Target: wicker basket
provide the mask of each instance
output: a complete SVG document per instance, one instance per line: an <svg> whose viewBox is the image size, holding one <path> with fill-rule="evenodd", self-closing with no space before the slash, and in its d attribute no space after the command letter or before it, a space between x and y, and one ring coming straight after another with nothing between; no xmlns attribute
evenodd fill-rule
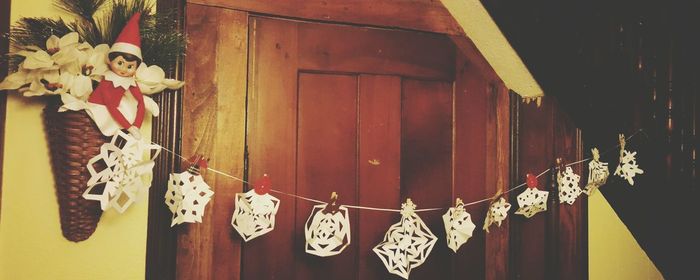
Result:
<svg viewBox="0 0 700 280"><path fill-rule="evenodd" d="M57 112L61 102L56 98L51 100L44 110L44 117L45 127L50 148L52 167L59 206L61 228L65 238L74 242L83 241L90 237L95 230L102 213L99 202L84 199L82 195L87 188L87 182L90 176L86 166L91 158L99 154L101 145L108 141L101 133L92 120L85 111L77 111Z"/></svg>

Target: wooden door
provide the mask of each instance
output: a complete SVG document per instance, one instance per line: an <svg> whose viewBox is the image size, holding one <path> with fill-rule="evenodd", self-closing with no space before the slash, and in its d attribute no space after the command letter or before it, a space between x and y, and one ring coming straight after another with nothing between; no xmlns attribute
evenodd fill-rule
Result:
<svg viewBox="0 0 700 280"><path fill-rule="evenodd" d="M333 191L338 193L342 204L389 208L397 208L409 197L421 208L442 207L453 204L457 195L466 201L479 200L495 192L496 182L487 187L486 156L497 146L487 143L487 126L497 119L487 120L489 111L496 112L494 103L489 103L489 93L495 79L476 73L476 68L458 52L449 37L435 34L295 21L258 17L249 17L248 103L247 122L248 178L255 179L267 173L272 178L274 190L327 201ZM314 203L275 193L281 201L274 231L244 244L241 256L241 275L243 279L387 279L392 277L372 250L382 239L389 226L400 219L399 213L350 210L352 242L340 255L323 258L304 253L304 225ZM422 218L439 239L426 263L411 272L411 279L450 279L465 273L475 278L484 278L486 273L486 238L479 228L472 238L456 255L446 247L441 216L444 211L419 213ZM476 224L483 222L486 205L482 204L467 208Z"/></svg>

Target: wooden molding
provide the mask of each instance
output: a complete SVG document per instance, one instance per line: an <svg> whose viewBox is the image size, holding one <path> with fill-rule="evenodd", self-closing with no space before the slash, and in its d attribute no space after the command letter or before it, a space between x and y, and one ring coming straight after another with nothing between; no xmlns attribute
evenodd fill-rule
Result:
<svg viewBox="0 0 700 280"><path fill-rule="evenodd" d="M170 227L172 213L164 206L163 199L166 191L169 174L179 168L180 159L171 153L162 152L156 161L152 186L149 192L149 201L147 233L145 279L175 279L177 243L177 231ZM152 120L152 141L171 151L180 152L181 148L180 144L182 120L182 90L168 90L153 97L160 107L160 116ZM176 25L178 29L182 30L184 26L184 1L176 0L157 0L157 12L173 10L177 11L177 20ZM182 80L183 74L182 59L181 57L175 69L169 76Z"/></svg>
<svg viewBox="0 0 700 280"><path fill-rule="evenodd" d="M462 30L447 10L439 1L427 0L386 0L378 1L356 0L351 1L343 0L286 0L282 1L276 0L190 0L186 2L191 3L237 10L255 13L328 22L338 22L381 27L391 27L456 35L463 35Z"/></svg>
<svg viewBox="0 0 700 280"><path fill-rule="evenodd" d="M7 96L5 91L0 91L0 212L2 207L1 201L2 201L2 174L4 159L5 125ZM11 0L0 2L0 34L6 34L9 32L10 22ZM6 62L0 62L0 81L4 79L8 73L8 66ZM0 54L4 54L9 52L9 40L0 40Z"/></svg>

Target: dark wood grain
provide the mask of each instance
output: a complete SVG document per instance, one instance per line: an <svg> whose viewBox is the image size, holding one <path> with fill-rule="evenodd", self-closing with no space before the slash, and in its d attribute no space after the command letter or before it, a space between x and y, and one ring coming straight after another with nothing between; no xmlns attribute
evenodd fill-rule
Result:
<svg viewBox="0 0 700 280"><path fill-rule="evenodd" d="M544 98L540 108L533 102L529 104L521 104L520 109L518 144L519 168L516 185L524 182L527 173L538 174L542 171L549 168L552 163L553 148L553 121L551 100ZM511 247L513 256L511 266L511 277L522 279L545 279L545 269L546 257L544 249L546 244L545 233L545 222L547 213L539 213L530 218L514 214L518 208L516 196L522 193L522 189L511 192L511 200L513 212L509 215L511 230ZM540 178L540 190L545 190L548 174Z"/></svg>
<svg viewBox="0 0 700 280"><path fill-rule="evenodd" d="M299 76L298 140L297 145L298 156L297 163L297 194L304 196L328 201L332 192L338 192L340 203L353 205L357 205L357 76L302 73ZM321 279L329 277L336 279L357 279L357 269L348 269L348 267L357 267L357 255L358 243L352 241L357 239L357 227L360 226L356 217L351 217L352 234L351 243L340 255L324 258L304 253L305 238L304 227L314 204L303 201L296 206L295 247L298 256L295 263L295 279Z"/></svg>
<svg viewBox="0 0 700 280"><path fill-rule="evenodd" d="M171 153L162 152L156 160L152 185L149 191L149 200L146 253L146 279L175 279L177 247L177 231L172 230L170 223L172 215L168 208L163 206L163 198L167 188L167 181L170 173L179 169L180 158ZM160 115L152 121L152 133L151 140L169 150L180 152L181 150L182 90L167 90L163 93L153 97L160 107ZM171 27L180 30L184 30L184 2L175 0L157 0L157 12L175 12L176 20ZM175 68L168 76L179 80L183 79L183 58L179 58Z"/></svg>
<svg viewBox="0 0 700 280"><path fill-rule="evenodd" d="M288 193L296 193L297 153L296 149L297 137L297 79L298 75L297 24L293 22L263 19L255 17L250 17L250 50L248 90L248 144L249 177L255 179L267 173L271 177L273 188ZM298 203L308 203L274 193L281 201L274 230L245 244L242 261L243 269L241 279L283 279L292 277L295 273L294 265L297 254L306 254L295 248L295 210Z"/></svg>
<svg viewBox="0 0 700 280"><path fill-rule="evenodd" d="M299 38L299 48L300 52L299 65L301 69L345 72L400 75L411 77L419 77L423 79L453 80L455 51L451 41L445 36L435 34L370 28L359 28L351 26L326 24L300 23Z"/></svg>
<svg viewBox="0 0 700 280"><path fill-rule="evenodd" d="M500 80L494 80L489 85L488 101L487 136L487 155L486 160L487 172L486 197L499 192L506 192L511 186L511 139L511 98L508 90ZM510 222L507 218L498 229L493 228L486 236L486 279L507 279L509 269L510 243ZM488 211L487 207L482 211Z"/></svg>
<svg viewBox="0 0 700 280"><path fill-rule="evenodd" d="M358 204L365 206L387 208L395 208L400 204L401 118L401 78L394 76L361 75L359 82L359 153L358 170L359 184L358 188L359 196ZM397 213L370 211L360 211L354 210L350 213L357 215L358 222L352 229L359 231L358 274L358 279L385 279L387 274L383 265L378 259L372 248L381 242L386 230L397 221Z"/></svg>
<svg viewBox="0 0 700 280"><path fill-rule="evenodd" d="M489 83L471 62L460 52L457 57L457 72L454 87L454 136L453 151L454 155L453 174L453 200L460 197L464 202L477 201L491 194L487 193L490 188L487 184L487 153L491 152L487 134L493 130L489 130L490 123L486 119L491 109L488 102L489 96ZM453 256L453 277L460 275L468 275L477 279L484 279L486 271L486 260L487 252L485 246L486 235L479 225L483 225L487 204L476 204L466 208L477 227L469 241ZM451 200L450 205L456 203ZM439 245L445 244L442 240Z"/></svg>
<svg viewBox="0 0 700 280"><path fill-rule="evenodd" d="M583 205L587 205L587 195L582 194L572 206L566 203L557 204L558 212L554 218L557 228L556 236L552 236L556 241L556 252L554 256L547 257L554 260L549 269L553 277L561 279L565 278L570 279L584 279L587 255L585 255L583 245L587 243L585 241L588 233L584 231L584 223L587 221L583 211ZM555 146L555 156L563 159L564 163L569 163L574 162L580 159L579 154L580 146L577 129L566 113L562 111L560 106L554 106L555 126L554 132ZM583 176L581 172L583 163L572 167L575 173Z"/></svg>
<svg viewBox="0 0 700 280"><path fill-rule="evenodd" d="M182 153L187 156L201 154L210 159L209 164L218 170L243 179L243 173L245 130L245 111L248 33L247 14L243 12L219 9L196 5L187 5L187 29L190 35L187 54L196 54L207 53L207 56L187 55L186 60L185 78L186 82L183 100L183 124ZM242 182L211 172L204 171L203 175L205 180L212 188L215 194L207 206L202 223L179 226L177 265L177 279L236 279L240 277L240 241L234 237L229 215L233 212L235 193L242 191Z"/></svg>
<svg viewBox="0 0 700 280"><path fill-rule="evenodd" d="M191 0L187 2L265 14L329 22L339 22L375 26L394 27L458 35L462 35L463 31L440 1L422 0L405 1L399 0L369 1L361 0L346 1L342 0L309 1L305 0L287 0L283 1L267 0L240 0L236 1L220 0Z"/></svg>
<svg viewBox="0 0 700 280"><path fill-rule="evenodd" d="M402 83L402 110L401 161L401 190L402 200L410 197L419 208L440 207L453 204L452 197L452 98L453 92L451 83L404 79ZM428 259L418 268L411 272L411 277L422 278L445 279L449 278L452 270L451 259L451 252L442 239L433 249ZM445 236L445 231L442 219L442 212L432 211L419 214L421 218L436 236Z"/></svg>
<svg viewBox="0 0 700 280"><path fill-rule="evenodd" d="M0 211L2 208L2 180L3 176L2 172L4 161L4 150L5 128L7 93L6 91L0 91L0 168ZM10 21L11 1L7 0L0 3L0 34L7 34L9 31ZM4 79L8 73L7 72L8 66L6 62L2 61L0 64L0 81ZM0 54L4 54L9 52L9 40L0 40Z"/></svg>

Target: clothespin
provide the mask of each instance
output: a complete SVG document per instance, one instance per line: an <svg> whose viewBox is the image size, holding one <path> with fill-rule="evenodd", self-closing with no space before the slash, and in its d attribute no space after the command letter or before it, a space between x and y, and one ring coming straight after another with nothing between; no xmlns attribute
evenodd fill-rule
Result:
<svg viewBox="0 0 700 280"><path fill-rule="evenodd" d="M623 155L625 148L626 143L626 139L624 135L624 134L619 134L618 139L619 137L620 153L620 159L624 158L623 157Z"/></svg>
<svg viewBox="0 0 700 280"><path fill-rule="evenodd" d="M330 202L328 203L323 211L323 213L328 213L335 214L338 210L340 206L340 204L338 202L338 195L335 191L331 193Z"/></svg>
<svg viewBox="0 0 700 280"><path fill-rule="evenodd" d="M534 175L530 173L526 174L526 183L529 189L530 188L537 188L538 186L538 178Z"/></svg>
<svg viewBox="0 0 700 280"><path fill-rule="evenodd" d="M190 164L189 165L186 171L193 175L200 175L201 169L207 169L207 161L209 160L204 158L203 155L197 154L196 154L186 161Z"/></svg>
<svg viewBox="0 0 700 280"><path fill-rule="evenodd" d="M268 193L270 189L271 185L271 181L270 177L266 174L265 173L262 177L255 181L253 185L255 192L259 195L263 195Z"/></svg>
<svg viewBox="0 0 700 280"><path fill-rule="evenodd" d="M456 198L455 205L454 207L456 212L458 213L464 210L464 204L461 198Z"/></svg>
<svg viewBox="0 0 700 280"><path fill-rule="evenodd" d="M592 156L594 161L600 161L600 157L599 150L596 148L592 148L591 150Z"/></svg>
<svg viewBox="0 0 700 280"><path fill-rule="evenodd" d="M560 173L561 172L566 169L566 167L562 158L557 158L556 161L556 167Z"/></svg>

